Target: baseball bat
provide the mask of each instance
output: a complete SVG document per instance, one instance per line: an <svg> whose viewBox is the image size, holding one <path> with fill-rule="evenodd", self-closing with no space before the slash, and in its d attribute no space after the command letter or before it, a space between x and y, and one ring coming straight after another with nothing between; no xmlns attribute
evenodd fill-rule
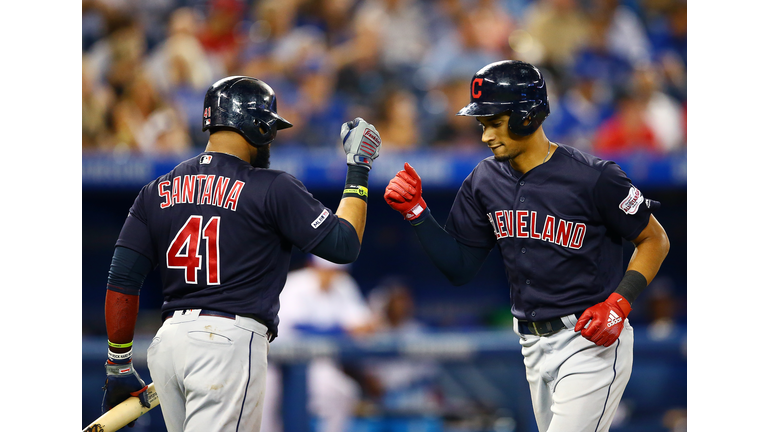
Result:
<svg viewBox="0 0 768 432"><path fill-rule="evenodd" d="M105 413L85 428L82 432L115 432L122 428L132 421L159 405L159 400L154 387L154 383L150 383L146 391L147 395L147 399L150 404L149 408L142 406L138 397L130 397Z"/></svg>

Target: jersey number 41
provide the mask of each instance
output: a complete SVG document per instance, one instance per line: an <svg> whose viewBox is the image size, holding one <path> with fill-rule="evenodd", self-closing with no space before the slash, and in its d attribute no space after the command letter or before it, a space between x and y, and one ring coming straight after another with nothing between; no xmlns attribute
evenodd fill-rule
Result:
<svg viewBox="0 0 768 432"><path fill-rule="evenodd" d="M184 269L186 284L198 284L198 272L202 267L203 259L200 253L201 236L206 242L206 269L208 285L220 285L219 259L219 234L220 216L214 216L203 226L203 217L199 215L192 215L178 232L168 248L166 255L167 267L171 269Z"/></svg>

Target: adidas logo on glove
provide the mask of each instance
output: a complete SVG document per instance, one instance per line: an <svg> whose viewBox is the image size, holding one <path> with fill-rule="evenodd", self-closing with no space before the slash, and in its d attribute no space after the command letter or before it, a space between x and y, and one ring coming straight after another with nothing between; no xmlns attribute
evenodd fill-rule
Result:
<svg viewBox="0 0 768 432"><path fill-rule="evenodd" d="M622 321L621 317L614 311L612 309L609 314L609 320L607 326L609 328Z"/></svg>

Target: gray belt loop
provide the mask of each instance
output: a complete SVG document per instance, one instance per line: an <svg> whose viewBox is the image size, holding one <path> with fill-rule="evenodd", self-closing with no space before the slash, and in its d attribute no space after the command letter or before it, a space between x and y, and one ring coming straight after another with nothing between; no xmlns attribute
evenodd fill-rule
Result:
<svg viewBox="0 0 768 432"><path fill-rule="evenodd" d="M519 330L519 320L515 317L513 315L513 331L524 340L527 340L524 334L522 334Z"/></svg>
<svg viewBox="0 0 768 432"><path fill-rule="evenodd" d="M578 319L578 318L575 314L571 314L571 315L561 317L561 320L566 327L569 328L574 328Z"/></svg>

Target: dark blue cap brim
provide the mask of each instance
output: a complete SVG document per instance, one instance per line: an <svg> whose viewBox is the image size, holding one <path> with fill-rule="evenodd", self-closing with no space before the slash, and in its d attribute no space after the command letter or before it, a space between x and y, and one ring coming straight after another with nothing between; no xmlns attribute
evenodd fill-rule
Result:
<svg viewBox="0 0 768 432"><path fill-rule="evenodd" d="M456 115L459 116L472 116L474 117L491 116L497 115L511 110L513 107L511 103L484 103L472 102L461 109Z"/></svg>

